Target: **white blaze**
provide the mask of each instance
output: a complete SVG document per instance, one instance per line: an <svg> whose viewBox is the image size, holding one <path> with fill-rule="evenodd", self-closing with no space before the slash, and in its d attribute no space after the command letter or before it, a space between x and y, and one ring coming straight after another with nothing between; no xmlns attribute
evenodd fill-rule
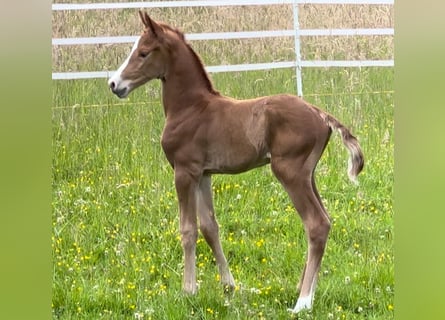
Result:
<svg viewBox="0 0 445 320"><path fill-rule="evenodd" d="M108 83L110 85L114 82L116 88L119 88L126 84L125 83L121 77L121 75L123 71L127 66L129 62L130 58L138 46L141 37L139 37L134 44L132 49L126 60L124 62L113 75L109 80Z"/></svg>

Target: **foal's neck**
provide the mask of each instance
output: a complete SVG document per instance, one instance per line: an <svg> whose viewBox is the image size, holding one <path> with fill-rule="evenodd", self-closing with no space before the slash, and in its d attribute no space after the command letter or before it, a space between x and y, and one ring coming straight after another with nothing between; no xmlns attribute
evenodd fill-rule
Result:
<svg viewBox="0 0 445 320"><path fill-rule="evenodd" d="M166 115L174 112L200 104L200 100L207 99L211 96L220 95L214 88L209 78L199 57L187 43L179 43L171 62L170 67L166 76L163 80L163 102Z"/></svg>

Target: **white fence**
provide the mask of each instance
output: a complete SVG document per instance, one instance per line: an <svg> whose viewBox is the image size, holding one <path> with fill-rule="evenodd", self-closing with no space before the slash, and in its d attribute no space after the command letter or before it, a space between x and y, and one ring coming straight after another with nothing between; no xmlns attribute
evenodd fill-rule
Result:
<svg viewBox="0 0 445 320"><path fill-rule="evenodd" d="M278 37L295 37L295 61L229 65L209 66L205 68L209 73L224 72L259 70L282 68L296 68L297 94L302 97L302 79L301 68L306 67L390 67L394 66L394 60L301 60L301 37L308 36L351 36L384 35L394 35L394 29L390 28L356 29L300 29L298 9L300 4L352 4L375 5L393 5L395 0L221 0L213 1L170 1L103 3L65 4L52 4L52 11L71 10L100 10L134 8L196 7L274 5L293 4L293 30L257 31L209 33L198 33L186 34L187 40L210 40ZM107 44L115 43L133 43L137 37L133 36L122 36L118 37L96 37L74 38L52 38L52 46ZM115 71L94 71L92 72L52 72L52 80L100 78L107 78Z"/></svg>

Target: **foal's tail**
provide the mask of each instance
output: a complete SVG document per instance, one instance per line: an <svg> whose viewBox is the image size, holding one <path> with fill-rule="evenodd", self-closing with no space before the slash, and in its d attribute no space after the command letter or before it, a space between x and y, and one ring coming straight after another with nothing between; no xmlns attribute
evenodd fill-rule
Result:
<svg viewBox="0 0 445 320"><path fill-rule="evenodd" d="M357 177L362 170L364 166L364 156L361 149L360 145L357 139L351 133L347 128L331 115L325 113L323 116L327 124L333 131L337 130L341 135L343 143L348 150L350 155L348 163L348 175L350 179L353 183L358 184Z"/></svg>

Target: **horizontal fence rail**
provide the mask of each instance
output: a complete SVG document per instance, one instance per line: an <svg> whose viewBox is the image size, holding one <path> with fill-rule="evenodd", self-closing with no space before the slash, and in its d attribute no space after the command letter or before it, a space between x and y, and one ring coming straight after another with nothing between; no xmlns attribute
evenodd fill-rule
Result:
<svg viewBox="0 0 445 320"><path fill-rule="evenodd" d="M131 2L109 3L95 3L73 4L52 4L52 11L69 10L89 10L93 9L97 10L112 9L123 9L132 8L136 9L141 8L161 8L184 7L202 7L225 6L235 6L272 5L295 4L363 4L386 5L392 5L395 0L249 0L220 0L213 0L208 1L173 1L151 2Z"/></svg>
<svg viewBox="0 0 445 320"><path fill-rule="evenodd" d="M314 61L301 61L301 67L321 67L325 68L330 67L390 67L394 66L394 60L360 60L356 61L344 60L322 60L318 61ZM230 72L241 71L250 71L298 67L295 61L286 61L284 62L256 63L252 64L241 64L229 65L209 66L205 67L206 71L210 73ZM94 72L64 72L60 73L56 72L52 74L52 80L68 80L81 79L104 78L108 78L112 76L115 71L96 71Z"/></svg>
<svg viewBox="0 0 445 320"><path fill-rule="evenodd" d="M298 4L337 4L374 5L393 5L395 0L270 0L224 0L222 1L170 1L102 3L66 4L52 4L52 11L81 10L107 10L111 9L152 8L195 7L236 6L273 5L293 4L294 30L288 30L251 31L231 32L197 33L186 34L187 40L220 40L279 37L295 37L295 61L209 66L205 68L209 73L262 70L284 68L296 68L297 94L302 97L302 89L301 68L306 67L390 67L394 66L394 60L359 60L355 61L349 60L341 61L337 60L307 61L301 59L300 37L309 36L394 36L394 28L350 29L300 29L298 18ZM52 46L112 44L134 43L138 36L110 36L102 37L52 38ZM104 78L110 77L115 71L87 71L85 72L52 72L52 80L58 80Z"/></svg>
<svg viewBox="0 0 445 320"><path fill-rule="evenodd" d="M233 32L211 33L196 33L186 34L187 40L218 40L258 38L281 37L291 37L295 36L295 30L274 30L272 31L255 31ZM300 36L345 36L394 35L394 29L388 28L383 28L379 29L306 29L300 30ZM87 37L65 38L52 38L52 45L80 45L103 44L112 44L133 43L137 40L138 36L118 36L114 37Z"/></svg>

